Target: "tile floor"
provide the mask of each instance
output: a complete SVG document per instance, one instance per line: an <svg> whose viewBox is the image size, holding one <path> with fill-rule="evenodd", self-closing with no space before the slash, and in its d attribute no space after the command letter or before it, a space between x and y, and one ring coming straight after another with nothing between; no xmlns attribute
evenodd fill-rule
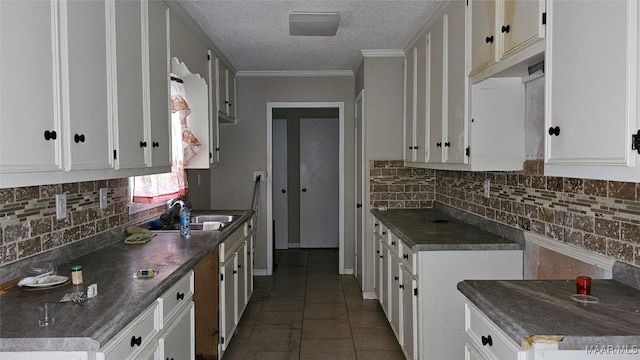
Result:
<svg viewBox="0 0 640 360"><path fill-rule="evenodd" d="M255 277L254 293L237 328L236 332L222 360L239 359L382 359L389 360L405 358L377 300L363 300L357 281L352 275L338 275L338 249L292 249L277 252L278 265L272 277Z"/></svg>

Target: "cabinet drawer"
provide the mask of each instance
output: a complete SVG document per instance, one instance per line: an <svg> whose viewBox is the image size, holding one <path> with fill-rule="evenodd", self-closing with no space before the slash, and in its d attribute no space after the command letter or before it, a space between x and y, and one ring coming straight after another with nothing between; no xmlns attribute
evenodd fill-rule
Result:
<svg viewBox="0 0 640 360"><path fill-rule="evenodd" d="M167 324L176 311L179 305L191 302L194 290L194 274L192 269L178 281L178 282L163 294L160 298L162 302L163 312L163 324Z"/></svg>
<svg viewBox="0 0 640 360"><path fill-rule="evenodd" d="M521 348L510 338L503 332L489 319L470 303L465 302L465 327L469 340L479 352L484 354L489 359L518 359Z"/></svg>
<svg viewBox="0 0 640 360"><path fill-rule="evenodd" d="M104 360L122 360L135 358L140 354L141 350L146 349L150 346L155 347L156 335L159 333L161 316L159 303L156 301L148 308L132 321L122 330L111 339L107 343L103 348Z"/></svg>
<svg viewBox="0 0 640 360"><path fill-rule="evenodd" d="M219 245L220 251L219 249L220 261L221 263L225 262L230 256L232 256L236 249L245 238L245 232L248 227L248 223L244 223L241 227L237 229L226 239Z"/></svg>
<svg viewBox="0 0 640 360"><path fill-rule="evenodd" d="M417 253L413 252L409 246L409 245L401 241L400 240L399 249L399 255L401 262L409 271L413 275L417 275L418 271L417 262Z"/></svg>

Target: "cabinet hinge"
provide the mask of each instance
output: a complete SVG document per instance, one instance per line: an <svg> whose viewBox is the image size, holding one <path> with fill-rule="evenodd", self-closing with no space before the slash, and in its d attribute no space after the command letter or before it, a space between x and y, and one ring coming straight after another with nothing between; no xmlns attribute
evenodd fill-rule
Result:
<svg viewBox="0 0 640 360"><path fill-rule="evenodd" d="M213 153L211 152L210 151L209 156L210 159L213 158Z"/></svg>
<svg viewBox="0 0 640 360"><path fill-rule="evenodd" d="M220 342L222 344L226 343L225 342L225 338L223 337L221 337Z"/></svg>
<svg viewBox="0 0 640 360"><path fill-rule="evenodd" d="M414 290L414 296L418 296L418 289L416 288L412 289Z"/></svg>
<svg viewBox="0 0 640 360"><path fill-rule="evenodd" d="M117 150L113 150L113 159L116 160L117 158Z"/></svg>
<svg viewBox="0 0 640 360"><path fill-rule="evenodd" d="M543 12L542 15L542 25L546 25L547 15L546 17L546 12Z"/></svg>
<svg viewBox="0 0 640 360"><path fill-rule="evenodd" d="M467 147L465 150L465 154L468 158L470 155L470 147Z"/></svg>
<svg viewBox="0 0 640 360"><path fill-rule="evenodd" d="M638 130L636 134L632 134L632 141L631 146L632 144L632 150L636 150L640 155L640 130Z"/></svg>
<svg viewBox="0 0 640 360"><path fill-rule="evenodd" d="M207 60L211 60L211 57L208 53L207 56Z"/></svg>
<svg viewBox="0 0 640 360"><path fill-rule="evenodd" d="M224 281L224 274L220 274L220 277L221 281Z"/></svg>

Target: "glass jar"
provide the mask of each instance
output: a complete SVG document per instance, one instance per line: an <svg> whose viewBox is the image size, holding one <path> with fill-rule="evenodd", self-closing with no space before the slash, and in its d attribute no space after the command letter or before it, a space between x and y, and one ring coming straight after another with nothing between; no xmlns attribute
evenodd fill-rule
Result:
<svg viewBox="0 0 640 360"><path fill-rule="evenodd" d="M71 276L72 284L74 285L78 285L83 283L83 275L82 266L80 265L75 265L71 267Z"/></svg>

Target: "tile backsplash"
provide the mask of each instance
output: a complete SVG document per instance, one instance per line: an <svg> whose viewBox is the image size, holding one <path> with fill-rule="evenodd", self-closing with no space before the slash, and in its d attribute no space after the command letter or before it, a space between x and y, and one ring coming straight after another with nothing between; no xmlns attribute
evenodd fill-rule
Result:
<svg viewBox="0 0 640 360"><path fill-rule="evenodd" d="M372 207L386 206L389 208L425 208L432 207L435 196L435 180L436 182L435 170L418 168L405 167L403 161L399 160L374 160L369 162L370 184L370 199Z"/></svg>
<svg viewBox="0 0 640 360"><path fill-rule="evenodd" d="M77 242L122 226L156 216L164 208L157 208L130 215L128 207L128 178L117 179L13 188L0 189L0 266L17 261ZM55 194L67 193L67 219L56 220ZM108 188L108 205L104 210L99 207L99 188Z"/></svg>
<svg viewBox="0 0 640 360"><path fill-rule="evenodd" d="M523 172L486 172L436 171L435 201L517 228L533 232L564 243L598 253L631 264L640 265L640 183L595 180L544 176L542 160L533 160L525 162ZM491 181L491 192L489 198L483 198L483 182L486 178Z"/></svg>

